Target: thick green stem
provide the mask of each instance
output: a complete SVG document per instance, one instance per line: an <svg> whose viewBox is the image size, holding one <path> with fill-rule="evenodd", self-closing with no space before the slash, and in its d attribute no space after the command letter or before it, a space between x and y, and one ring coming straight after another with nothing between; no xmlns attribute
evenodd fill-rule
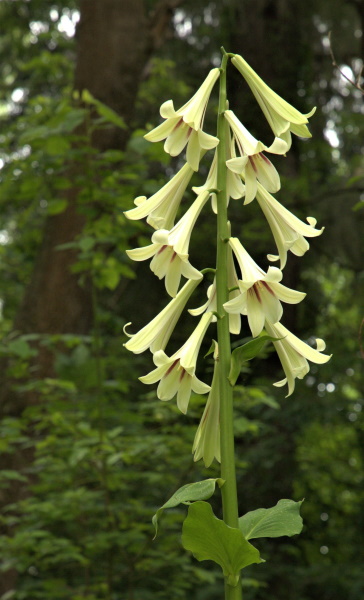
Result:
<svg viewBox="0 0 364 600"><path fill-rule="evenodd" d="M226 71L228 56L223 50L223 57L221 66L219 106L218 112L217 135L220 141L217 150L217 243L217 262L216 277L217 299L217 312L220 317L217 324L219 353L220 391L221 467L221 477L226 481L221 489L223 509L223 518L225 523L233 528L238 528L238 506L235 467L234 436L233 429L233 389L228 380L231 356L231 351L228 315L223 308L223 304L228 301L228 246L227 242L230 236L230 226L228 220L226 190L227 123L224 117L224 112L227 108L226 87ZM225 582L225 600L242 600L241 584L240 579L238 585L234 587Z"/></svg>

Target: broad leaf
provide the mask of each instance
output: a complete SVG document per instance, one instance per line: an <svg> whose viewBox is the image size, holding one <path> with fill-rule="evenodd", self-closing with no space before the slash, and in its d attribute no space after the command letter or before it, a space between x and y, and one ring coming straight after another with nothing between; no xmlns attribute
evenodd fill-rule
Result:
<svg viewBox="0 0 364 600"><path fill-rule="evenodd" d="M158 530L158 519L165 509L175 507L181 503L188 504L188 503L200 500L205 500L211 497L215 490L216 482L221 487L225 481L219 478L215 479L209 479L185 485L178 489L168 501L161 507L157 511L153 517L152 522L155 528L155 538Z"/></svg>
<svg viewBox="0 0 364 600"><path fill-rule="evenodd" d="M224 576L228 578L229 585L236 586L238 582L240 570L253 563L261 563L259 551L246 540L240 529L230 527L214 515L210 504L203 502L195 502L189 507L188 515L183 524L182 541L184 548L191 551L198 561L212 560L221 566Z"/></svg>
<svg viewBox="0 0 364 600"><path fill-rule="evenodd" d="M302 519L299 513L300 507L303 501L296 502L288 499L282 499L273 507L269 509L259 509L250 512L239 518L239 527L245 538L250 539L265 537L271 537L290 536L298 534L302 531L303 524Z"/></svg>
<svg viewBox="0 0 364 600"><path fill-rule="evenodd" d="M232 352L231 359L231 364L229 376L228 378L231 385L234 386L238 378L243 363L248 361L256 357L260 353L264 346L267 341L275 340L278 339L267 335L263 335L256 338L237 348Z"/></svg>

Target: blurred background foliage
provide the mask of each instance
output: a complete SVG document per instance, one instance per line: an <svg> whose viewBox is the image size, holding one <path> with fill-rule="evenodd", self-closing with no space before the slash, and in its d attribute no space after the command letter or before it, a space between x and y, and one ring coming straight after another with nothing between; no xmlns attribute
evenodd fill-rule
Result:
<svg viewBox="0 0 364 600"><path fill-rule="evenodd" d="M312 140L295 140L289 157L274 160L283 178L278 199L302 218L313 214L325 228L324 236L312 240L311 251L299 260L290 255L285 272L285 284L308 292L304 303L286 309L284 323L306 341L314 335L325 338L333 360L319 369L314 366L289 399L271 383L282 377L280 365L269 349L242 372L236 392L236 439L241 513L275 504L281 498L305 499L302 509L305 527L299 538L262 541L259 547L267 563L249 568L244 581L244 599L253 600L288 598L292 600L362 600L364 588L363 557L364 448L363 413L363 223L364 219L363 122L363 93L342 75L356 82L362 65L364 2L339 0L255 0L135 2L133 12L141 38L122 39L120 48L131 60L142 43L143 61L136 76L134 97L121 69L119 82L134 112L119 110L114 95L93 90L93 72L88 85L79 84L75 70L80 55L91 50L90 41L76 33L78 21L87 30L87 2L66 0L0 1L0 211L1 329L0 542L1 600L92 600L219 599L224 588L221 576L211 563L198 563L180 548L180 532L185 509L174 509L164 516L159 537L153 541L152 515L180 485L219 474L217 464L207 470L192 461L191 446L205 399L193 396L188 416L180 416L174 403L159 403L154 390L141 385L137 378L151 369L150 355L130 355L123 349L125 323L132 319L134 332L155 315L167 301L163 286L150 272L147 264L129 262L124 250L149 242L149 227L125 219L122 212L132 207L135 196L153 194L182 163L163 154L162 144L148 144L141 138L146 128L157 124L160 103L172 97L177 107L189 98L211 67L219 65L219 47L242 54L276 91L305 113L315 104L318 110L311 120ZM274 251L273 240L255 203L243 208L241 201L230 201L233 233L241 238L258 263L266 266L266 253ZM230 105L252 132L269 144L270 134L241 77L230 68ZM198 269L214 265L214 215L206 213L200 218L191 243L192 262ZM170 346L179 347L192 328L192 319L184 316ZM100 24L109 11L127 11L129 2L104 1ZM205 129L213 134L217 99L213 95ZM206 157L192 183L202 184L211 157ZM200 359L200 372L211 378L212 361ZM108 134L119 129L123 137L119 144L105 142ZM331 64L329 31L332 47L342 74ZM203 288L191 299L191 307L203 300ZM62 261L61 275L54 276L53 264ZM91 41L103 53L103 36ZM219 514L219 499L213 497L214 511ZM60 242L56 233L64 227L66 232ZM112 60L105 54L105 73ZM194 197L188 190L184 206ZM83 86L91 91L77 95Z"/></svg>

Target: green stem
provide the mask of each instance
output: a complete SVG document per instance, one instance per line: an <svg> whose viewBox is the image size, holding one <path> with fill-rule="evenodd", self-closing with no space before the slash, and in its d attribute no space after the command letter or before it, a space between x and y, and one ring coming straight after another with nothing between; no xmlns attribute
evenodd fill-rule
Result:
<svg viewBox="0 0 364 600"><path fill-rule="evenodd" d="M217 129L217 136L220 140L217 150L217 186L218 190L217 199L217 267L216 271L217 311L222 318L218 319L217 325L220 374L220 406L221 452L221 477L226 481L221 489L224 521L228 526L238 528L238 509L235 464L233 421L233 389L228 380L231 357L231 348L228 316L223 307L229 296L228 285L228 248L227 241L230 236L230 227L227 213L226 186L227 124L223 114L227 107L226 88L226 69L229 56L224 51L221 66L219 103ZM242 600L241 582L239 578L238 586L232 587L225 580L225 600Z"/></svg>

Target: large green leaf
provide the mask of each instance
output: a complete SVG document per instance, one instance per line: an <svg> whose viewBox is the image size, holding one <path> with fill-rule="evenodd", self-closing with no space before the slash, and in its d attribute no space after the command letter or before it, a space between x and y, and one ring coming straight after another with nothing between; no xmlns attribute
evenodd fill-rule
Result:
<svg viewBox="0 0 364 600"><path fill-rule="evenodd" d="M198 561L212 560L219 564L228 580L229 585L235 586L238 582L240 570L253 563L261 563L259 551L246 540L240 529L230 527L214 515L210 504L203 502L195 502L189 507L188 515L183 524L182 541L184 548L191 551Z"/></svg>
<svg viewBox="0 0 364 600"><path fill-rule="evenodd" d="M188 504L200 500L205 500L211 497L215 490L216 482L221 487L225 481L219 478L214 479L210 478L205 480L185 485L178 489L166 503L161 507L157 511L153 517L152 522L155 527L155 536L157 535L158 527L158 519L166 508L171 508L175 507L181 503Z"/></svg>
<svg viewBox="0 0 364 600"><path fill-rule="evenodd" d="M232 386L234 386L238 378L243 363L248 361L256 357L260 353L264 346L267 341L275 340L278 338L273 338L267 335L263 335L256 338L237 348L232 352L231 359L231 364L230 371L228 379Z"/></svg>
<svg viewBox="0 0 364 600"><path fill-rule="evenodd" d="M262 537L271 537L290 536L298 534L302 531L303 523L299 512L302 501L297 502L287 499L282 499L274 507L267 509L259 509L250 512L239 518L239 527L244 536L247 540Z"/></svg>

